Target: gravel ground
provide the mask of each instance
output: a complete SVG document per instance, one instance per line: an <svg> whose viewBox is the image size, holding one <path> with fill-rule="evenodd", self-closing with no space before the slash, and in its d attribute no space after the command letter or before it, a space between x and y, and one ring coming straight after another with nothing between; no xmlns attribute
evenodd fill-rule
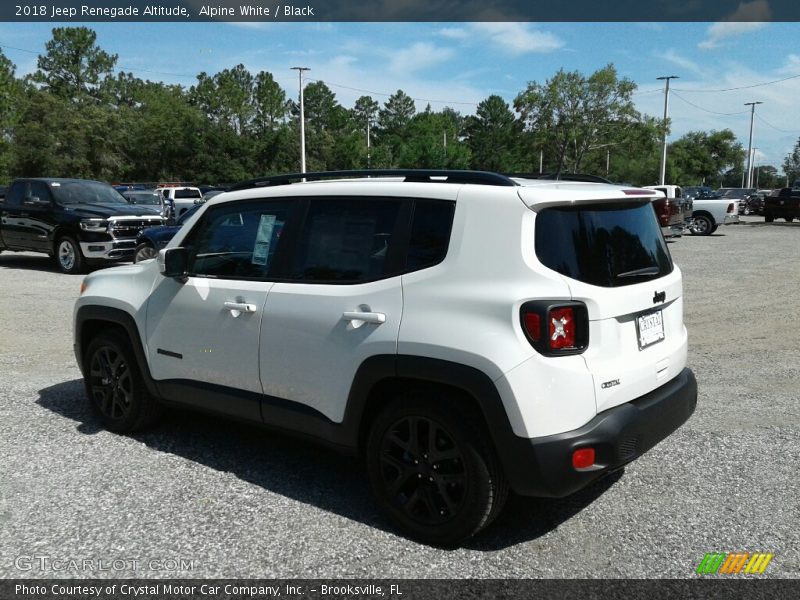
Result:
<svg viewBox="0 0 800 600"><path fill-rule="evenodd" d="M711 237L684 237L669 246L684 275L686 323L690 336L689 362L701 386L697 412L684 427L630 466L621 477L610 478L563 501L514 498L496 524L461 549L449 551L419 545L395 534L372 504L363 471L355 460L246 426L188 413L171 413L162 425L147 433L128 438L102 431L87 411L71 347L71 316L81 277L57 274L45 256L3 253L0 262L0 402L0 577L92 576L185 577L313 577L592 578L691 577L706 551L762 551L776 554L763 577L800 577L800 513L796 473L800 460L800 335L797 294L800 277L800 223L765 225L760 217L746 217L743 225L724 227ZM46 560L106 560L105 567L54 571ZM29 556L48 556L27 566Z"/></svg>

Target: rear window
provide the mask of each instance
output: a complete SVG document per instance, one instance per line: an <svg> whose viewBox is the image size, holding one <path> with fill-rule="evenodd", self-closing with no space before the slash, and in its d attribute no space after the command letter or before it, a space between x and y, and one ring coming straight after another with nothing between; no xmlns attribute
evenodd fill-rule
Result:
<svg viewBox="0 0 800 600"><path fill-rule="evenodd" d="M671 257L650 203L628 203L545 208L539 213L536 220L535 251L541 263L567 277L601 287L616 287L635 284L669 274L673 268Z"/></svg>
<svg viewBox="0 0 800 600"><path fill-rule="evenodd" d="M199 199L202 197L200 191L196 189L176 189L174 198L179 199Z"/></svg>

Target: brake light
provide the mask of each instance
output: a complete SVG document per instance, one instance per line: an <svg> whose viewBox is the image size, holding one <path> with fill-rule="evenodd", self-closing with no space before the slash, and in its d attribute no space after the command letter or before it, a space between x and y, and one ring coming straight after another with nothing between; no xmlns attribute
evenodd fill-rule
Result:
<svg viewBox="0 0 800 600"><path fill-rule="evenodd" d="M556 350L567 348L574 348L576 345L576 324L573 309L568 307L550 310L548 315L549 333L549 340L550 348Z"/></svg>
<svg viewBox="0 0 800 600"><path fill-rule="evenodd" d="M539 342L541 338L541 319L539 314L533 312L529 312L523 314L523 322L525 330L531 340L535 342Z"/></svg>
<svg viewBox="0 0 800 600"><path fill-rule="evenodd" d="M531 344L540 354L552 356L575 354L583 352L588 345L589 330L588 312L585 304L580 302L539 300L527 302L520 309L520 320L523 331Z"/></svg>
<svg viewBox="0 0 800 600"><path fill-rule="evenodd" d="M580 449L574 451L572 457L572 464L575 469L585 469L594 465L596 457L594 448L589 447Z"/></svg>

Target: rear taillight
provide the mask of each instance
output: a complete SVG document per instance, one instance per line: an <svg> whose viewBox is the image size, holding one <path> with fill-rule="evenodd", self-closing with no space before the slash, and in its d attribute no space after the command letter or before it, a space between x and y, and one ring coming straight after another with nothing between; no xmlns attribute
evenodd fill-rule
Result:
<svg viewBox="0 0 800 600"><path fill-rule="evenodd" d="M542 354L551 356L575 354L583 352L588 345L589 330L588 312L585 304L579 302L538 300L527 302L522 305L520 315L521 324L527 339L536 350Z"/></svg>
<svg viewBox="0 0 800 600"><path fill-rule="evenodd" d="M732 213L735 211L735 207L734 203L730 203L727 208L727 213Z"/></svg>

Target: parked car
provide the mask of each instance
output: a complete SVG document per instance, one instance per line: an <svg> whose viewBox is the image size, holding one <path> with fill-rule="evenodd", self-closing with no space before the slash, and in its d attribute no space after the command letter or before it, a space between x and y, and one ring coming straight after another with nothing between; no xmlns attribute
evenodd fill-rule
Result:
<svg viewBox="0 0 800 600"><path fill-rule="evenodd" d="M715 193L715 197L723 199L730 199L741 200L757 191L755 188L718 188Z"/></svg>
<svg viewBox="0 0 800 600"><path fill-rule="evenodd" d="M153 258L157 255L159 250L165 247L174 236L181 228L197 211L202 206L198 204L184 212L172 225L168 225L152 227L142 230L137 237L136 242L136 248L133 260L134 263Z"/></svg>
<svg viewBox="0 0 800 600"><path fill-rule="evenodd" d="M747 196L740 201L738 211L740 215L763 214L764 199L765 195L763 192L756 192Z"/></svg>
<svg viewBox="0 0 800 600"><path fill-rule="evenodd" d="M65 273L79 273L92 264L105 264L133 257L136 234L146 227L163 224L164 220L155 208L131 205L107 183L77 179L45 178L22 178L13 181L0 207L0 250L43 252L54 257L60 270Z"/></svg>
<svg viewBox="0 0 800 600"><path fill-rule="evenodd" d="M398 171L340 172L345 181L313 181L332 174L301 173L242 182L226 195L200 208L155 259L86 276L74 313L74 347L90 407L111 431L131 432L155 422L163 404L189 406L296 434L363 457L375 499L395 526L408 535L435 545L459 545L499 516L510 490L529 496L565 497L640 456L683 424L695 410L698 386L687 362L681 271L672 261L650 204L655 191L606 184L514 179L499 174L468 171ZM661 464L682 468L667 457Z"/></svg>
<svg viewBox="0 0 800 600"><path fill-rule="evenodd" d="M739 223L738 205L739 201L735 199L716 197L702 199L698 198L693 200L693 225L690 231L691 234L701 236L713 234L720 225L729 225Z"/></svg>
<svg viewBox="0 0 800 600"><path fill-rule="evenodd" d="M710 187L704 186L682 186L683 193L683 197L691 199L705 199L710 198L714 196L714 191Z"/></svg>
<svg viewBox="0 0 800 600"><path fill-rule="evenodd" d="M654 206L665 237L679 237L693 225L693 199L683 197L682 188L676 185L660 185L658 186L649 186L645 189L651 189L662 192L666 198L666 202L659 200L654 201Z"/></svg>
<svg viewBox="0 0 800 600"><path fill-rule="evenodd" d="M196 187L175 185L162 186L155 189L160 192L165 198L172 202L174 209L174 217L177 218L195 205L203 202L203 197L200 189Z"/></svg>
<svg viewBox="0 0 800 600"><path fill-rule="evenodd" d="M795 218L800 218L800 188L782 188L776 195L772 195L765 198L763 211L765 222L772 222L777 218L781 218L790 223Z"/></svg>
<svg viewBox="0 0 800 600"><path fill-rule="evenodd" d="M159 192L143 190L144 191L126 191L122 193L123 197L131 204L142 206L149 206L158 209L162 217L168 221L173 218L174 213L174 209L172 201Z"/></svg>

